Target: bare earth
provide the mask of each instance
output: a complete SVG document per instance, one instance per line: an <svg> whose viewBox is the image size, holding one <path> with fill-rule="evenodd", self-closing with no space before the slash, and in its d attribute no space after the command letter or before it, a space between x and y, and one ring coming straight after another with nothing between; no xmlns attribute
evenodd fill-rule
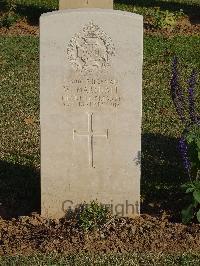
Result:
<svg viewBox="0 0 200 266"><path fill-rule="evenodd" d="M18 219L13 219L9 221L4 220L0 220L0 255L31 254L37 252L47 253L54 252L68 254L80 252L96 252L100 253L121 252L140 252L144 251L146 252L179 253L192 251L193 252L200 252L200 225L194 224L188 226L176 223L170 223L166 217L160 218L156 218L146 215L134 219L128 218L117 218L113 219L100 229L101 230L86 233L79 227L76 221L63 219L58 222L46 220L35 214L30 217L22 217Z"/></svg>

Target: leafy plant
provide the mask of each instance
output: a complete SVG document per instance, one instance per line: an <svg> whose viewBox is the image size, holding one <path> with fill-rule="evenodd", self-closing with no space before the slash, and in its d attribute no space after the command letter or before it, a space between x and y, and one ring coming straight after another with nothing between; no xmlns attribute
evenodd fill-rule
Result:
<svg viewBox="0 0 200 266"><path fill-rule="evenodd" d="M172 28L176 26L178 17L180 16L180 14L171 12L169 10L163 11L162 11L158 8L155 13L154 16L154 23L156 27L157 28L159 29Z"/></svg>
<svg viewBox="0 0 200 266"><path fill-rule="evenodd" d="M182 185L182 187L185 191L186 194L189 194L189 198L188 196L190 202L187 208L183 209L181 213L182 215L182 219L183 223L187 223L190 222L196 215L196 217L199 223L200 221L200 184L199 180L197 181L189 182L189 183Z"/></svg>
<svg viewBox="0 0 200 266"><path fill-rule="evenodd" d="M5 27L9 28L11 26L16 22L19 17L16 13L15 10L16 10L16 6L13 0L8 0L3 2L5 10L5 11L1 17L0 20L0 27Z"/></svg>
<svg viewBox="0 0 200 266"><path fill-rule="evenodd" d="M97 202L97 201L93 201L89 204L84 204L82 209L79 215L79 225L86 231L99 228L109 220L110 216L110 212L109 208L104 205Z"/></svg>
<svg viewBox="0 0 200 266"><path fill-rule="evenodd" d="M155 24L156 28L157 28L161 29L175 26L176 22L176 20L174 14L170 12L167 9L166 13L165 11L161 11L159 10L155 13L154 18L155 16Z"/></svg>
<svg viewBox="0 0 200 266"><path fill-rule="evenodd" d="M188 146L188 150L189 158L191 163L190 168L190 173L192 177L197 179L198 180L199 180L200 168L200 127L197 125L196 125L189 129L189 131L185 133L185 138Z"/></svg>
<svg viewBox="0 0 200 266"><path fill-rule="evenodd" d="M188 201L189 199L189 204L187 208L183 209L181 213L182 215L182 220L185 224L186 223L190 222L195 216L197 219L199 223L200 221L200 180L199 176L200 172L200 128L198 125L194 125L193 127L186 131L185 135L185 139L187 144L188 150L187 152L189 160L189 170L190 182L186 183L187 184L182 185L182 187L185 191L186 194L189 194Z"/></svg>
<svg viewBox="0 0 200 266"><path fill-rule="evenodd" d="M185 127L185 129L179 142L179 150L183 161L184 167L188 175L190 181L183 185L182 186L188 196L187 199L189 202L188 206L181 211L183 223L188 223L196 216L198 221L200 222L200 119L196 111L195 100L195 87L197 79L197 73L193 70L189 80L188 81L188 95L187 100L184 96L184 94L179 82L177 63L178 63L177 58L174 58L173 65L173 71L171 83L171 93L174 104L177 112L181 120Z"/></svg>

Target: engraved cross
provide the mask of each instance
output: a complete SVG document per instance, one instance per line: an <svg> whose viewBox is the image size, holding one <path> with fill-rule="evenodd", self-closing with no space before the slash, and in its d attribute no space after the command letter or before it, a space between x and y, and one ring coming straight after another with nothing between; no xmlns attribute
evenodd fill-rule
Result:
<svg viewBox="0 0 200 266"><path fill-rule="evenodd" d="M105 130L105 134L98 133L94 133L93 128L93 113L87 113L88 117L88 131L86 132L77 132L77 130L73 130L73 139L75 139L75 136L82 137L87 137L88 139L88 154L89 166L93 168L95 168L94 165L94 137L103 137L108 139L108 130L109 129Z"/></svg>

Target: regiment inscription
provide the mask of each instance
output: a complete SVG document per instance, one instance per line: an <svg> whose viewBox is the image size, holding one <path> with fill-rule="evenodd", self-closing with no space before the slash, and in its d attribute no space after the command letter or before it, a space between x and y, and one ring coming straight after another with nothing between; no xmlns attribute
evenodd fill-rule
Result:
<svg viewBox="0 0 200 266"><path fill-rule="evenodd" d="M93 72L99 70L105 69L109 65L111 57L115 55L115 48L110 37L97 25L90 21L89 25L84 26L82 30L72 38L68 45L67 50L67 55L68 59L74 70L77 70L85 72Z"/></svg>

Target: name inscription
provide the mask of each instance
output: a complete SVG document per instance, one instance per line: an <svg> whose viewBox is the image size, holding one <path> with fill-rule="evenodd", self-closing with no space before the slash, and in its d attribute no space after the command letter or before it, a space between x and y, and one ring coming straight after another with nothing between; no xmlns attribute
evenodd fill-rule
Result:
<svg viewBox="0 0 200 266"><path fill-rule="evenodd" d="M120 104L120 97L118 91L119 86L117 81L113 79L99 79L91 78L81 79L77 78L67 82L64 86L64 93L62 97L63 103L66 108L73 107L89 107L93 108L98 107L110 107L117 108Z"/></svg>

